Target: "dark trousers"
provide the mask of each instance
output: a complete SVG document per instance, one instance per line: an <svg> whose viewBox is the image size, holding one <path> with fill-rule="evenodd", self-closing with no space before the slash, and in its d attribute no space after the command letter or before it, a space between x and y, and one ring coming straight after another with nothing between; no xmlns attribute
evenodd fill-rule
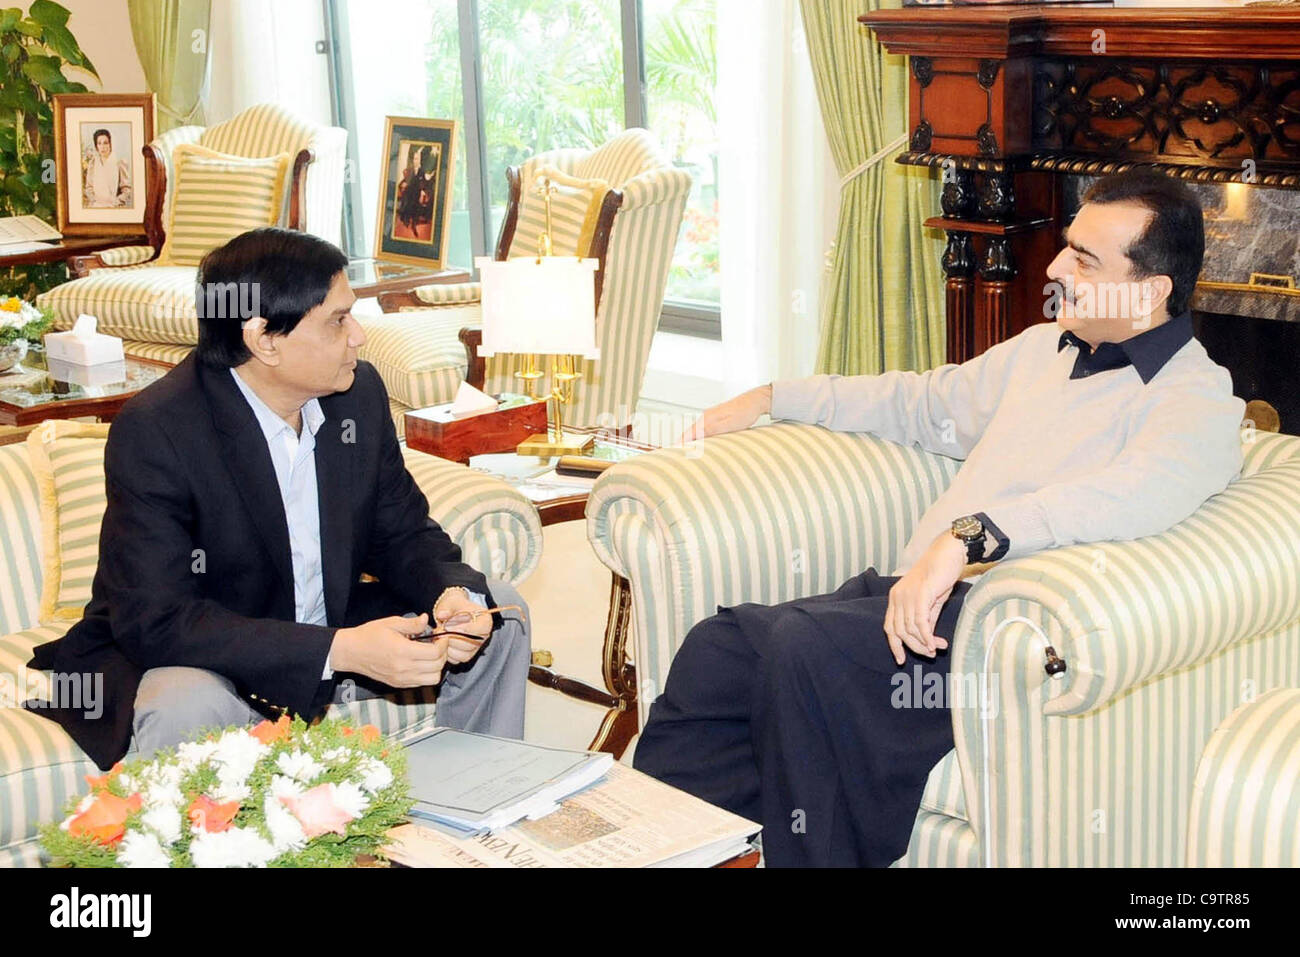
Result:
<svg viewBox="0 0 1300 957"><path fill-rule="evenodd" d="M653 704L635 753L635 768L763 825L764 858L769 866L887 866L905 853L928 774L954 744L947 695L923 694L921 690L947 686L948 651L939 651L934 660L910 653L902 669L895 663L882 630L889 589L898 579L879 577L873 569L853 578L832 593L770 606L746 604L724 609L693 627L671 665L664 692ZM951 641L962 600L970 586L959 581L938 619L935 633Z"/></svg>

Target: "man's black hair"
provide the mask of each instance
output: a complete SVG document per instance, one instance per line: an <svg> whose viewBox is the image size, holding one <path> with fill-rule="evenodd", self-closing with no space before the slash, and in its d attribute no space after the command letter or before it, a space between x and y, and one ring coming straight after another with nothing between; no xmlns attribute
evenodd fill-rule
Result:
<svg viewBox="0 0 1300 957"><path fill-rule="evenodd" d="M1198 199L1186 183L1150 168L1137 168L1098 179L1085 193L1082 202L1102 204L1128 202L1145 207L1153 214L1142 234L1131 243L1126 251L1137 279L1166 274L1172 281L1172 290L1166 303L1171 319L1187 311L1202 264L1205 244L1202 208Z"/></svg>
<svg viewBox="0 0 1300 957"><path fill-rule="evenodd" d="M267 333L289 335L307 312L324 302L334 278L347 267L348 259L338 247L314 235L276 227L265 227L241 234L205 255L199 266L196 290L198 328L197 360L213 367L236 367L252 357L242 339L242 321L259 316L265 319Z"/></svg>

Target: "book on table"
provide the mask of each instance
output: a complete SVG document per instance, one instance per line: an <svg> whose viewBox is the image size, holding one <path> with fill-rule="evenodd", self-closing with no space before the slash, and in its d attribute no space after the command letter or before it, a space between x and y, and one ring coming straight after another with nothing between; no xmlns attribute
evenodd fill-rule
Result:
<svg viewBox="0 0 1300 957"><path fill-rule="evenodd" d="M439 728L408 746L408 766L416 803L409 822L390 831L389 858L411 867L707 867L745 853L760 826L625 766L614 763L611 755L560 749Z"/></svg>

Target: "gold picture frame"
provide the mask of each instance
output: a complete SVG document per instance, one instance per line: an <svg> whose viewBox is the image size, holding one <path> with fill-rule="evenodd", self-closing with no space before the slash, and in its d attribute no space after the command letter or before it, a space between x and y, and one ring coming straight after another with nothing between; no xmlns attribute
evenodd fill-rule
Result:
<svg viewBox="0 0 1300 957"><path fill-rule="evenodd" d="M55 145L55 162L57 229L66 236L115 236L144 235L148 198L144 149L154 138L156 109L154 93L135 94L56 94L52 98Z"/></svg>
<svg viewBox="0 0 1300 957"><path fill-rule="evenodd" d="M380 191L376 214L375 259L421 265L436 271L444 268L449 248L451 204L455 165L456 121L427 118L387 116L385 122L384 148L380 165Z"/></svg>

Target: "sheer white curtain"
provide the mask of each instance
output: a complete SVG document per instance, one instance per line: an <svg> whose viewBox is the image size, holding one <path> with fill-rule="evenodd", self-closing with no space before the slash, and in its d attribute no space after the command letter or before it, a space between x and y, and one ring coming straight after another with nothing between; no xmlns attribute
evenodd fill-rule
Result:
<svg viewBox="0 0 1300 957"><path fill-rule="evenodd" d="M310 120L327 125L331 123L327 56L316 52L316 42L325 39L322 2L315 0L211 0L211 69L205 112L209 124L220 122L248 107L265 102L275 102Z"/></svg>
<svg viewBox="0 0 1300 957"><path fill-rule="evenodd" d="M718 37L719 197L722 329L727 392L731 394L771 380L812 374L818 347L818 294L828 245L833 238L838 212L838 180L821 120L797 0L718 0Z"/></svg>

